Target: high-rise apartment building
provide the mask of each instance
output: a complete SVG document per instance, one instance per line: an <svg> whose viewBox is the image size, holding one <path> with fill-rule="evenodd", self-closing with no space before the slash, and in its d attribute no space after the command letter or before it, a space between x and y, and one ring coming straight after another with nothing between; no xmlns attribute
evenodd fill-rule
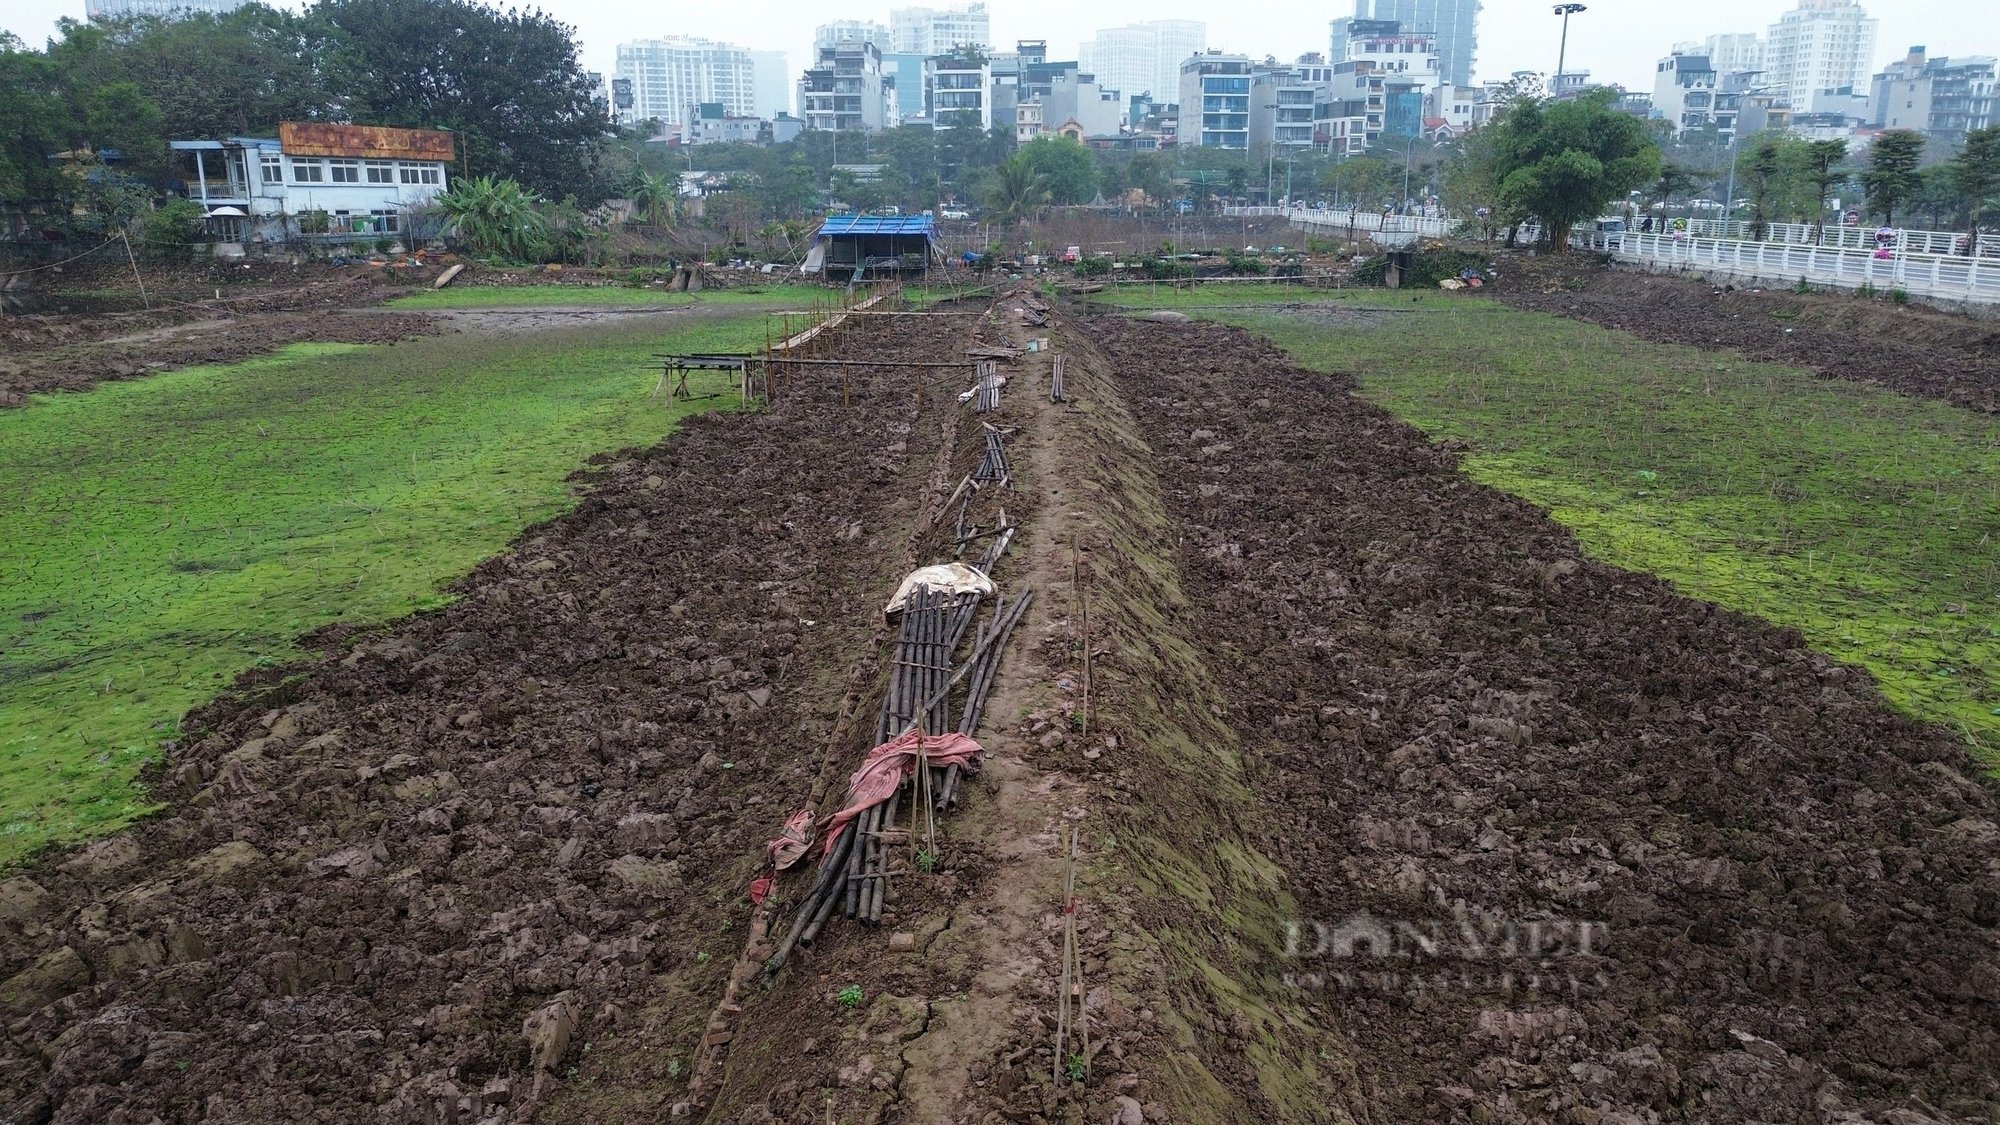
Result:
<svg viewBox="0 0 2000 1125"><path fill-rule="evenodd" d="M1810 106L1816 93L1845 86L1865 89L1872 73L1877 24L1855 0L1800 0L1798 8L1784 14L1768 29L1763 59L1764 82L1796 109Z"/></svg>
<svg viewBox="0 0 2000 1125"><path fill-rule="evenodd" d="M990 20L985 3L978 2L955 8L910 7L892 10L890 14L890 42L884 52L932 56L946 54L964 45L985 49L991 46Z"/></svg>
<svg viewBox="0 0 2000 1125"><path fill-rule="evenodd" d="M794 84L787 53L782 51L750 51L753 68L753 111L756 116L767 119L792 112Z"/></svg>
<svg viewBox="0 0 2000 1125"><path fill-rule="evenodd" d="M1708 36L1699 51L1689 52L1705 56L1718 75L1759 71L1764 68L1765 46L1761 37L1755 33L1724 33Z"/></svg>
<svg viewBox="0 0 2000 1125"><path fill-rule="evenodd" d="M89 20L101 20L144 17L172 17L198 13L222 14L244 5L249 0L86 0L86 15Z"/></svg>
<svg viewBox="0 0 2000 1125"><path fill-rule="evenodd" d="M1892 63L1874 76L1871 102L1872 124L1881 128L1914 129L1951 142L1968 131L2000 123L2000 81L1996 81L1996 59L1989 56L1953 57L1929 57L1924 46L1914 46L1905 58Z"/></svg>
<svg viewBox="0 0 2000 1125"><path fill-rule="evenodd" d="M820 25L815 30L814 51L846 42L869 42L886 52L891 41L889 27L872 21L843 19Z"/></svg>
<svg viewBox="0 0 2000 1125"><path fill-rule="evenodd" d="M760 72L774 68L780 82L785 76L783 52L752 52L732 45L688 37L673 37L639 41L617 45L613 75L631 83L632 107L618 111L622 123L656 120L672 126L686 125L695 106L715 102L730 116L747 117L772 114L788 106L759 104L770 99L770 79L763 81L765 98L759 99Z"/></svg>
<svg viewBox="0 0 2000 1125"><path fill-rule="evenodd" d="M814 65L805 71L799 85L800 114L807 130L880 131L891 119L891 107L882 67L882 53L874 43L850 40L818 49Z"/></svg>
<svg viewBox="0 0 2000 1125"><path fill-rule="evenodd" d="M1126 97L1147 93L1160 101L1175 99L1179 91L1181 63L1206 50L1206 24L1189 20L1158 20L1099 30L1094 39L1080 45L1078 63L1082 71L1094 75L1100 88L1119 90Z"/></svg>
<svg viewBox="0 0 2000 1125"><path fill-rule="evenodd" d="M1354 17L1333 20L1330 57L1336 62L1347 56L1350 29L1354 21L1395 21L1408 33L1432 36L1436 39L1439 62L1445 83L1469 87L1477 52L1477 19L1482 7L1481 0L1355 0Z"/></svg>
<svg viewBox="0 0 2000 1125"><path fill-rule="evenodd" d="M1250 134L1250 94L1254 75L1249 57L1210 50L1184 61L1180 69L1179 118L1179 143L1186 147L1209 147L1248 151Z"/></svg>

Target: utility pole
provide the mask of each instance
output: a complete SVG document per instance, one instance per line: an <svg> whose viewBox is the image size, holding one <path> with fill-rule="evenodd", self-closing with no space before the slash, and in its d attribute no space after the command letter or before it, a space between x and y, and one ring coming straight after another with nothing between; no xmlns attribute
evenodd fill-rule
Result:
<svg viewBox="0 0 2000 1125"><path fill-rule="evenodd" d="M1552 91L1552 95L1559 95L1566 61L1566 50L1567 28L1570 16L1587 10L1586 5L1579 3L1562 3L1554 6L1553 12L1562 18L1562 27L1558 66L1554 78L1554 85L1558 88Z"/></svg>

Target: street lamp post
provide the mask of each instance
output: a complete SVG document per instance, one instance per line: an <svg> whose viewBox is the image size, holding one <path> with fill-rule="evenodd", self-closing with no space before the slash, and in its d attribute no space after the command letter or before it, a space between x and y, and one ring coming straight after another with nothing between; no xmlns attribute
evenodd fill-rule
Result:
<svg viewBox="0 0 2000 1125"><path fill-rule="evenodd" d="M1571 15L1587 11L1586 5L1579 3L1562 3L1554 6L1553 13L1563 18L1558 66L1554 78L1554 84L1559 88L1551 93L1559 95L1566 59L1567 26Z"/></svg>
<svg viewBox="0 0 2000 1125"><path fill-rule="evenodd" d="M1265 110L1272 111L1271 137L1267 139L1267 177L1266 206L1273 205L1275 149L1276 145L1276 124L1275 111L1278 107L1278 103L1260 103Z"/></svg>

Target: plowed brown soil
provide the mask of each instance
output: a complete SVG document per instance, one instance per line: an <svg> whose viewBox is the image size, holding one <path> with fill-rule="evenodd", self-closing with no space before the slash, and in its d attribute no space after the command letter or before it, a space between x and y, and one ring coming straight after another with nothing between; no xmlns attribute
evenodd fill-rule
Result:
<svg viewBox="0 0 2000 1125"><path fill-rule="evenodd" d="M1995 796L1952 737L1893 714L1864 674L1811 653L1797 636L1677 595L1664 583L1588 562L1568 533L1527 504L1470 483L1418 432L1241 332L1209 324L1098 323L1158 463L1168 509L1186 531L1181 566L1209 652L1235 702L1230 722L1252 742L1253 783L1271 810L1259 843L1282 862L1305 912L1283 949L1301 1005L1332 1011L1350 1038L1375 1121L1728 1121L1937 1120L1990 1121L2000 1110L2000 835Z"/></svg>
<svg viewBox="0 0 2000 1125"><path fill-rule="evenodd" d="M1587 260L1567 261L1512 256L1500 260L1501 280L1495 295L1511 306L1580 319L1652 340L1696 346L1735 348L1757 359L1806 367L1825 376L1873 384L1903 394L1937 399L1988 413L2000 412L2000 323L1839 293L1798 294L1785 290L1604 268Z"/></svg>
<svg viewBox="0 0 2000 1125"><path fill-rule="evenodd" d="M137 378L189 365L233 362L295 343L390 343L440 330L438 318L418 314L354 311L397 291L366 277L330 281L251 296L178 305L158 311L94 316L61 315L0 318L0 342L7 350L0 358L0 407L20 405L29 395L42 392L84 390L101 382Z"/></svg>
<svg viewBox="0 0 2000 1125"><path fill-rule="evenodd" d="M767 413L700 417L661 446L603 466L583 504L464 580L457 604L374 634L324 637L325 658L293 674L271 673L196 716L158 783L167 810L134 831L44 863L0 886L1 1122L198 1122L523 1120L558 1085L585 1099L606 1097L616 1121L663 1117L685 1075L682 1064L737 949L760 845L807 792L849 666L879 612L882 579L896 567L947 398L934 394L920 415L903 380L861 368L846 406L837 381L795 386ZM871 354L936 351L938 330L908 321L874 327Z"/></svg>
<svg viewBox="0 0 2000 1125"><path fill-rule="evenodd" d="M900 880L882 931L846 924L804 953L736 1018L709 1121L1053 1122L1887 1122L1990 1121L2000 1109L2000 803L1951 737L1891 713L1864 675L1813 655L1796 635L1680 597L1660 582L1594 565L1537 509L1471 483L1416 431L1243 333L1211 324L1096 321L1058 322L1006 336L1050 335L1070 357L1071 402L1047 404L1045 352L1012 363L1002 422L1019 457L1024 537L997 577L1038 591L1031 623L991 711L992 765L947 827L940 870ZM981 443L937 376L918 405L911 370L860 366L787 382L770 410L697 419L661 446L601 464L581 505L465 579L455 605L378 631L323 635L316 663L261 674L200 714L156 782L165 809L137 829L0 879L0 1123L615 1122L668 1120L745 936L762 845L821 778L842 779L863 746L829 738L851 683L868 680L882 600L908 560L949 549L942 527L919 528L926 497L967 470ZM1095 1056L1083 1087L1055 1082L1056 827L1083 828L1082 949ZM937 361L995 337L995 319L874 317L832 335L823 353Z"/></svg>

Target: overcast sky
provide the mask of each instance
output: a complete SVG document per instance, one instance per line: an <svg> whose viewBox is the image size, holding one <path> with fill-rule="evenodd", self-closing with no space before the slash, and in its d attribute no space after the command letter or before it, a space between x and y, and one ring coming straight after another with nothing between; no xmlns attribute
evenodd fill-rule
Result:
<svg viewBox="0 0 2000 1125"><path fill-rule="evenodd" d="M1206 21L1209 46L1260 57L1269 54L1288 60L1303 52L1328 50L1328 20L1351 11L1351 0L1334 0L1325 6L1269 1L1233 5L1204 0L1151 0L1147 3L1079 3L1075 0L989 0L994 38L1003 48L1022 38L1048 39L1052 57L1073 59L1076 44L1099 28L1144 19L1185 18ZM586 68L609 73L616 42L678 34L704 36L751 48L788 51L794 70L805 65L814 25L838 17L887 21L888 9L911 0L729 0L725 2L636 4L627 0L539 0L544 10L576 27ZM1761 31L1797 0L1588 0L1590 10L1571 19L1568 66L1589 69L1594 79L1650 91L1654 62L1674 43L1720 32ZM1912 44L1925 44L1933 55L2000 54L2000 0L1863 0L1879 23L1876 64L1901 57ZM1516 70L1554 71L1560 26L1548 0L1486 0L1481 19L1476 78L1503 77ZM0 24L36 46L52 34L57 18L83 15L83 0L0 0ZM931 6L948 6L953 0L925 0Z"/></svg>

